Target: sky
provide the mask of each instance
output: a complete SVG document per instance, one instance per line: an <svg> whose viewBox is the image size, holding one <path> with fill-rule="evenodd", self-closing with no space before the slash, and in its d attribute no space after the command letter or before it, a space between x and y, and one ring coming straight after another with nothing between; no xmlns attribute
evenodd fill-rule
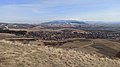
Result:
<svg viewBox="0 0 120 67"><path fill-rule="evenodd" d="M0 0L0 22L5 22L22 23L39 23L54 20L72 20L89 21L96 21L113 22L119 22L120 20L120 0Z"/></svg>

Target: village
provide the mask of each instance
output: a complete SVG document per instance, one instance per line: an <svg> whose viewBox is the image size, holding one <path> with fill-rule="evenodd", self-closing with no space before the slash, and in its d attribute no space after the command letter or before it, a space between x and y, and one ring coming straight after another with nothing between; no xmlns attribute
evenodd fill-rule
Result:
<svg viewBox="0 0 120 67"><path fill-rule="evenodd" d="M75 38L79 38L92 39L119 39L120 37L120 33L114 32L99 31L84 32L76 32L69 30L64 30L60 31L50 31L52 32L48 31L37 31L27 32L25 35L25 37L30 38L37 38L43 40L54 40L58 41L59 40L63 40Z"/></svg>

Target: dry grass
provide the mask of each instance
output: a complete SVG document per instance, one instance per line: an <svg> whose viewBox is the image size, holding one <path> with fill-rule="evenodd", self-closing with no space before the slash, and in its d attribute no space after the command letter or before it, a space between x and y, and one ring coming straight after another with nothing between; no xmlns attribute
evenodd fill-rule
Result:
<svg viewBox="0 0 120 67"><path fill-rule="evenodd" d="M18 37L13 34L5 33L4 33L0 33L0 40L3 39L7 38Z"/></svg>
<svg viewBox="0 0 120 67"><path fill-rule="evenodd" d="M113 49L120 51L120 43L107 40L108 39L95 39L94 42L97 43L104 45Z"/></svg>
<svg viewBox="0 0 120 67"><path fill-rule="evenodd" d="M37 46L26 44L16 43L18 42L14 43L7 41L3 41L5 40L1 41L0 42L0 67L120 67L120 59L110 59L106 57L102 58L104 57L98 57L97 55L93 54L94 55L86 54L83 52L79 52L72 50L66 50L58 48L49 47L45 46Z"/></svg>
<svg viewBox="0 0 120 67"><path fill-rule="evenodd" d="M77 40L73 40L72 42L72 39L69 43L69 41L65 43L61 46L59 47L64 48L82 48L88 46L92 44L92 41L90 40L84 39L81 39Z"/></svg>
<svg viewBox="0 0 120 67"><path fill-rule="evenodd" d="M120 50L120 43L116 42L114 42L104 39L95 39L93 40L94 44L90 46L92 47L98 50L95 50L99 53L100 53L107 56L115 56Z"/></svg>

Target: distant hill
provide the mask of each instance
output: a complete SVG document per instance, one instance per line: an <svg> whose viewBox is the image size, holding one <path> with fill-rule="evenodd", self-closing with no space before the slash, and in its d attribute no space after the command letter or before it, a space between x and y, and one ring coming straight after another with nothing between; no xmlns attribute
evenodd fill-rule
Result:
<svg viewBox="0 0 120 67"><path fill-rule="evenodd" d="M43 23L40 24L88 24L86 23L81 21L73 20L56 20L52 21Z"/></svg>
<svg viewBox="0 0 120 67"><path fill-rule="evenodd" d="M18 23L20 24L16 23L5 23L1 22L3 23L0 22L0 28L10 28L21 29L19 28L24 29L26 29L31 28L36 26L37 25L28 24L24 24Z"/></svg>
<svg viewBox="0 0 120 67"><path fill-rule="evenodd" d="M88 24L86 23L81 21L73 20L53 20L55 21L45 22L40 24L41 26L46 27L74 27L84 24Z"/></svg>

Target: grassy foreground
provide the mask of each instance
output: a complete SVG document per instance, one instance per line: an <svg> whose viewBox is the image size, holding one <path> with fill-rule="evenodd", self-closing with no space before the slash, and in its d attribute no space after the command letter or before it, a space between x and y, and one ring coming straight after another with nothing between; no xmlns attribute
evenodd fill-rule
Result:
<svg viewBox="0 0 120 67"><path fill-rule="evenodd" d="M120 67L120 59L112 59L105 57L99 57L96 55L85 54L84 52L77 52L73 50L65 50L60 48L56 48L44 46L37 46L26 44L14 43L7 41L0 41L0 67Z"/></svg>

